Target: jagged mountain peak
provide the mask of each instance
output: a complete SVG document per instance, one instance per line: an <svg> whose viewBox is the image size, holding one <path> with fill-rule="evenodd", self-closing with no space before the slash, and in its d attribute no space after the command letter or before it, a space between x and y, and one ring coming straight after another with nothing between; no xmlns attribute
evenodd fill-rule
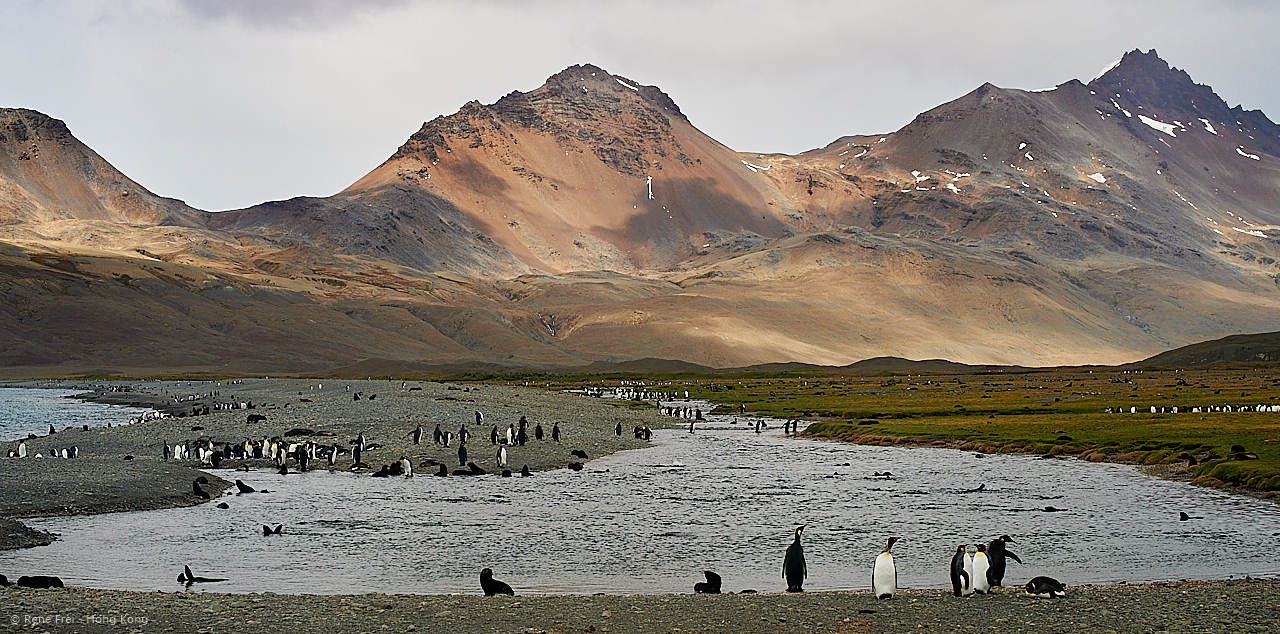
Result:
<svg viewBox="0 0 1280 634"><path fill-rule="evenodd" d="M1272 124L1260 111L1246 111L1239 105L1232 108L1208 86L1196 83L1186 71L1171 66L1152 49L1145 53L1136 49L1125 54L1120 60L1089 83L1090 88L1110 98L1127 99L1135 106L1140 106L1222 121L1245 114L1251 119L1249 126Z"/></svg>
<svg viewBox="0 0 1280 634"><path fill-rule="evenodd" d="M596 154L615 169L638 178L648 172L650 165L643 157L645 146L671 145L669 129L673 119L688 123L680 108L665 92L654 86L643 85L590 64L571 66L553 75L540 88L527 92L513 91L489 106L476 101L467 102L457 113L428 121L392 156L392 160L417 156L435 164L441 154L452 152L450 140L466 139L472 143L480 143L485 129L504 124L536 130L554 137L562 146L580 142L590 145ZM626 137L647 139L645 144L628 143Z"/></svg>

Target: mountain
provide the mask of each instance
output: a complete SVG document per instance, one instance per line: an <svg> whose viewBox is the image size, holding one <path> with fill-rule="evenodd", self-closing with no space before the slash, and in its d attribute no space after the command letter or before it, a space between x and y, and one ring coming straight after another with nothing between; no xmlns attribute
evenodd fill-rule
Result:
<svg viewBox="0 0 1280 634"><path fill-rule="evenodd" d="M179 201L158 197L117 171L98 155L73 136L63 122L32 110L0 108L0 206L0 225L46 224L68 219L88 220L137 225L171 224L196 227L198 212Z"/></svg>
<svg viewBox="0 0 1280 634"><path fill-rule="evenodd" d="M446 269L486 277L603 269L625 272L671 269L706 242L703 233L780 237L789 233L787 225L770 211L766 193L747 177L737 154L698 131L664 92L586 65L567 68L530 93L513 92L491 105L469 102L457 113L429 121L379 167L334 197L273 203L216 216L216 227L274 238L296 233L324 236L325 246L346 253L361 253L428 270ZM300 227L298 217L316 226ZM441 257L422 257L425 250Z"/></svg>
<svg viewBox="0 0 1280 634"><path fill-rule="evenodd" d="M281 201L213 214L152 195L76 140L62 122L27 110L0 110L0 316L0 365L13 375L88 371L274 373L513 367L605 371L612 367L723 368L795 363L840 366L878 357L1029 366L1127 363L1189 343L1240 333L1279 330L1280 129L1260 112L1233 107L1152 52L1132 51L1097 78L1032 93L985 84L888 134L845 137L801 155L738 153L699 132L664 91L589 65L569 67L538 88L429 120L384 162L336 196Z"/></svg>

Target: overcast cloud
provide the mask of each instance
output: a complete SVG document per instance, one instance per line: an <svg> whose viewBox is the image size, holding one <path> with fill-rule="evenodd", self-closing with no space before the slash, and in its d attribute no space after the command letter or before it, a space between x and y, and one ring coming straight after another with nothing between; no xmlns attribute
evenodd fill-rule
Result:
<svg viewBox="0 0 1280 634"><path fill-rule="evenodd" d="M794 153L826 145L842 135L892 132L926 110L964 94L985 82L1011 88L1042 89L1076 78L1086 81L1130 49L1156 49L1163 58L1216 90L1226 101L1279 118L1280 3L1261 0L1070 1L900 1L556 0L223 0L13 0L0 6L0 107L28 107L66 121L75 135L144 187L203 209L223 210L302 195L323 196L338 192L383 161L426 120L454 112L469 99L490 103L512 90L530 91L570 64L589 63L667 91L698 128L736 150Z"/></svg>

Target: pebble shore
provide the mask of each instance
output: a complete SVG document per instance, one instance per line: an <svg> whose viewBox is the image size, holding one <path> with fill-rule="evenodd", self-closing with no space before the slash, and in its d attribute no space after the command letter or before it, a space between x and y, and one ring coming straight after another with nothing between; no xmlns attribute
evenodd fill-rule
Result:
<svg viewBox="0 0 1280 634"><path fill-rule="evenodd" d="M889 600L877 600L868 592L764 593L708 595L481 596L475 595L397 595L375 594L332 596L255 594L232 595L209 592L132 592L83 589L35 590L11 587L0 589L0 621L30 632L195 632L199 633L448 632L536 634L631 633L646 634L691 632L736 634L953 632L1143 634L1163 631L1174 634L1207 632L1270 633L1280 630L1280 581L1244 579L1227 581L1068 588L1065 599L1035 599L1016 589L1000 589L992 595L957 598L941 590L906 591Z"/></svg>
<svg viewBox="0 0 1280 634"><path fill-rule="evenodd" d="M631 402L518 387L391 381L314 381L275 379L227 383L190 381L60 382L57 387L84 390L88 401L154 408L167 416L115 427L71 427L26 441L29 455L44 454L46 458L0 459L0 518L11 518L0 529L0 549L29 546L41 540L19 525L8 531L13 519L155 509L207 503L193 493L191 482L203 474L210 482L202 487L216 500L236 480L235 469L275 470L270 460L226 460L216 469L193 460L163 460L163 445L206 438L229 442L276 437L298 428L331 435L290 436L289 441L310 440L347 447L360 435L380 448L366 451L361 460L371 468L357 470L366 473L407 456L422 476L435 471L437 461L452 470L459 468L456 437L449 447L435 445L432 436L437 424L456 435L464 425L471 435L467 460L492 473L501 472L490 434L495 424L501 432L524 416L529 422L529 441L523 446L507 446L509 469L517 473L525 464L535 473L588 461L570 454L576 449L593 458L650 444L633 436L636 425L656 429L675 425L677 421ZM332 468L323 460L313 461L309 468L351 470L350 454L341 456ZM71 459L48 458L54 450L76 446L80 457ZM421 444L414 445L409 434L420 424L424 431ZM561 442L550 440L552 425L559 422ZM535 424L544 427L544 440L533 438ZM475 424L475 411L483 412L484 425ZM0 449L5 454L18 443L7 442ZM190 415L207 407L209 414ZM244 409L219 409L233 404ZM8 385L33 386L34 382Z"/></svg>
<svg viewBox="0 0 1280 634"><path fill-rule="evenodd" d="M708 595L480 596L478 580L475 595L338 595L219 594L214 583L182 592L133 592L74 588L43 590L0 587L0 621L16 631L49 632L491 632L533 634L587 634L597 632L839 633L929 631L966 632L1232 632L1280 632L1280 581L1247 579L1236 580L1069 588L1066 599L1034 599L1017 588L999 589L994 595L957 598L942 590L907 590L890 600L876 600L869 592L751 593ZM508 449L510 464L541 470L563 468L576 459L568 452L578 448L592 457L648 445L629 433L634 426L669 427L681 422L624 402L517 387L450 385L430 382L266 380L224 385L183 381L115 383L93 400L154 407L183 415L218 402L253 403L253 409L212 409L208 415L161 418L113 428L70 428L28 442L30 452L77 445L80 459L0 459L0 549L46 544L50 537L24 527L15 518L151 509L210 502L230 486L238 460L215 469L193 462L163 461L161 444L210 436L223 441L276 436L295 428L332 432L341 444L363 433L368 442L382 444L364 460L374 467L407 455L417 466L439 461L457 468L456 449L434 446L429 435L437 423L454 433L464 423L472 434L473 461L487 470L497 468L489 434L494 423L502 430L523 415L548 430L558 420L564 436L559 444L546 440ZM196 498L189 483L203 473L210 481L211 501ZM413 445L408 433L421 423L426 434L422 445ZM473 412L484 412L486 425L476 428ZM266 461L246 461L250 468L271 469ZM265 421L248 422L248 414L266 415ZM13 581L21 571L2 571ZM349 469L350 458L334 467Z"/></svg>

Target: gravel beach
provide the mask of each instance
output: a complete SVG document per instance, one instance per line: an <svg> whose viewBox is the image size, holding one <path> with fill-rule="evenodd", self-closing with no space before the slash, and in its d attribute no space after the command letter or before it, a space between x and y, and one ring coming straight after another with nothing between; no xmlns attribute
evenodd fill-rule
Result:
<svg viewBox="0 0 1280 634"><path fill-rule="evenodd" d="M1068 588L1065 599L1035 599L1016 589L1002 589L991 595L957 598L941 590L906 591L889 600L877 600L868 592L773 593L708 595L480 596L474 595L403 595L293 596L266 594L231 595L208 592L149 593L82 589L32 590L12 587L0 589L0 621L20 631L73 632L198 632L219 633L296 632L454 632L543 634L716 632L746 634L919 632L1090 633L1210 632L1269 633L1280 629L1280 583L1272 580L1243 580Z"/></svg>
<svg viewBox="0 0 1280 634"><path fill-rule="evenodd" d="M78 632L371 632L392 631L549 633L634 632L739 632L743 633L956 631L961 632L1268 632L1280 631L1280 581L1245 579L1238 580L1069 588L1066 599L1033 599L1016 587L962 600L943 590L909 590L883 602L864 592L776 593L774 588L758 588L763 592L719 595L621 595L482 597L477 580L475 595L336 595L218 594L216 584L197 584L185 592L135 592L71 588L46 590L0 587L0 622L17 631ZM156 407L175 416L109 428L70 428L27 441L30 454L75 445L79 459L0 459L0 549L46 544L50 536L25 528L16 518L164 508L206 502L193 494L190 481L203 474L214 498L229 488L237 466L270 470L269 460L227 461L217 470L193 461L163 461L162 444L205 437L229 441L277 436L295 428L329 433L333 436L301 436L345 445L359 434L382 447L365 454L372 468L407 455L422 473L433 460L457 468L456 447L437 447L430 439L436 424L456 434L464 423L472 435L473 461L491 471L497 468L489 434L494 424L502 431L523 416L548 432L558 420L563 436L560 443L530 440L526 446L509 448L509 464L539 470L562 468L576 460L569 452L577 448L594 457L647 445L629 432L635 426L666 427L680 424L652 409L638 409L625 402L525 388L388 381L306 381L290 379L227 383L139 381L112 383L93 400ZM420 424L425 432L422 444L414 446L408 434ZM218 409L217 404L244 403L246 409ZM484 412L485 425L476 427L474 411ZM59 387L90 387L88 383L63 382ZM350 468L349 455L334 468ZM22 571L0 571L14 580ZM613 430L621 422L624 432L620 438ZM208 405L211 413L191 417ZM251 413L267 417L250 422Z"/></svg>
<svg viewBox="0 0 1280 634"><path fill-rule="evenodd" d="M226 383L190 381L57 382L57 388L86 390L87 398L97 402L155 408L169 416L115 427L72 427L25 441L29 455L43 454L46 458L0 459L0 518L10 519L0 527L0 550L42 543L39 535L11 521L18 518L142 510L192 505L206 501L193 494L192 481L203 475L210 483L202 487L215 499L233 484L236 468L276 469L270 460L226 460L216 469L193 460L163 460L163 445L204 438L232 442L283 436L292 430L308 430L316 434L287 437L292 443L308 440L347 447L361 434L378 448L364 452L365 473L407 456L421 475L436 471L436 462L458 469L457 437L448 448L432 443L435 427L458 434L464 425L470 434L468 461L490 472L500 471L489 435L496 424L502 434L523 416L529 421L529 442L508 448L508 466L517 473L526 464L532 472L566 467L573 462L588 462L570 453L579 449L590 458L649 445L632 434L634 426L661 428L675 424L672 419L630 402L520 387L451 385L433 382L373 381L313 381L274 379ZM80 457L65 460L46 457L56 450L76 446ZM353 462L349 454L341 456L332 469L349 470ZM421 444L414 445L410 433L419 425L424 429ZM561 442L550 440L554 423L559 423ZM0 449L5 456L19 444L7 441ZM327 461L315 460L309 468L328 469ZM543 426L544 440L534 439L534 427ZM476 426L475 411L483 412L485 424ZM36 382L5 384L33 387ZM624 428L621 437L614 432L619 423ZM245 409L218 409L234 405Z"/></svg>

